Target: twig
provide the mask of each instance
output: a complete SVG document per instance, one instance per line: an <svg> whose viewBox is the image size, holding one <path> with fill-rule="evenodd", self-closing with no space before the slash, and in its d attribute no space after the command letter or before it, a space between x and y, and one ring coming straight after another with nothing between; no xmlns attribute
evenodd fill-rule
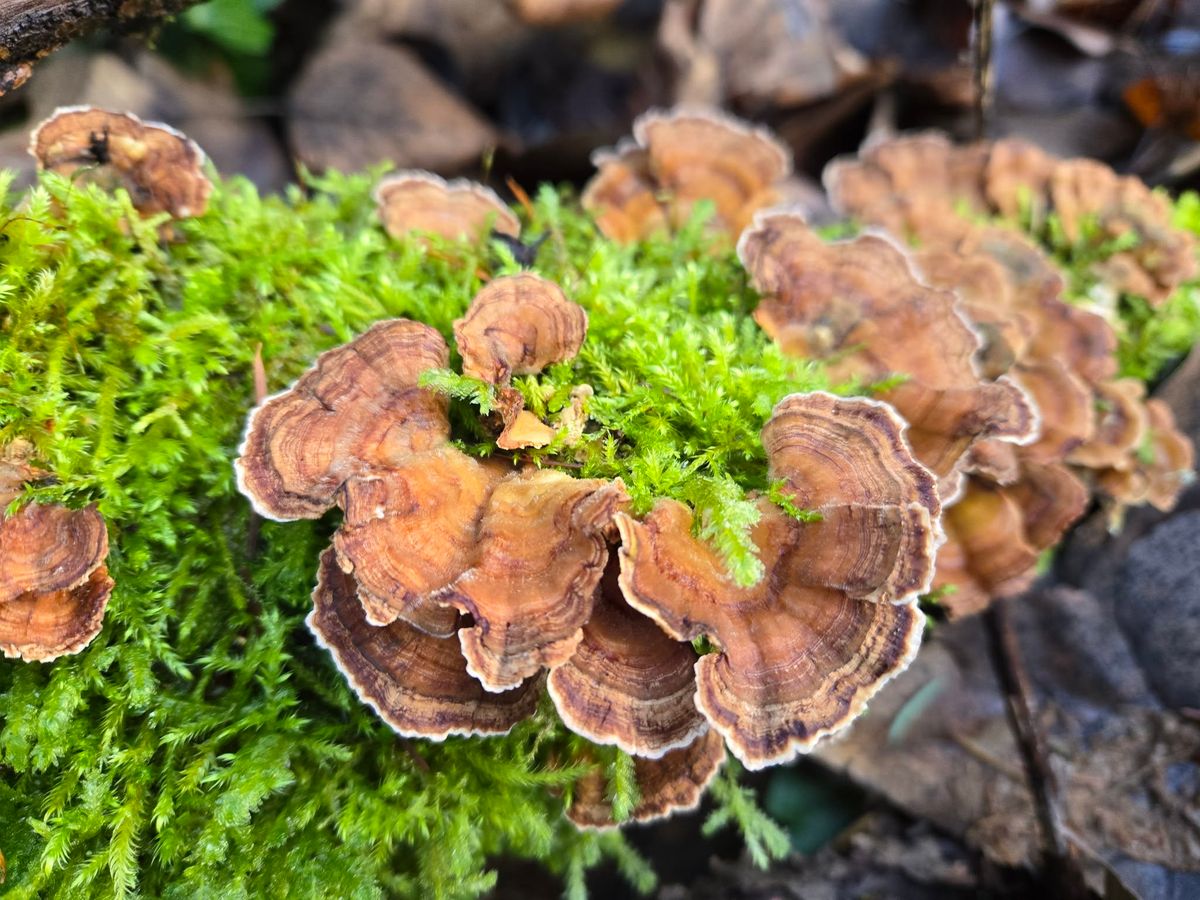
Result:
<svg viewBox="0 0 1200 900"><path fill-rule="evenodd" d="M974 93L973 122L973 132L975 139L982 140L986 134L988 117L990 113L992 88L991 81L993 22L993 10L994 0L974 0L972 35L971 41L972 49Z"/></svg>
<svg viewBox="0 0 1200 900"><path fill-rule="evenodd" d="M1009 600L996 599L988 611L985 619L993 664L1004 696L1009 725L1021 755L1043 840L1043 863L1055 896L1064 900L1080 900L1089 896L1078 863L1072 855L1062 816L1057 783L1049 762L1046 747L1031 710L1029 700L1031 690L1021 660L1019 645L1009 618Z"/></svg>

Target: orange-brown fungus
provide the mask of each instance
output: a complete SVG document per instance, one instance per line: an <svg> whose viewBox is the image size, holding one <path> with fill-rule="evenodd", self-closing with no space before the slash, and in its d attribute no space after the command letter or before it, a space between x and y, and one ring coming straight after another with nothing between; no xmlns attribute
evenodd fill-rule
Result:
<svg viewBox="0 0 1200 900"><path fill-rule="evenodd" d="M114 585L104 564L108 551L108 537L104 520L94 507L72 510L61 506L30 503L11 516L2 511L19 494L21 483L39 473L6 454L0 460L0 650L4 656L46 662L82 650L100 631L104 612Z"/></svg>
<svg viewBox="0 0 1200 900"><path fill-rule="evenodd" d="M666 227L679 227L687 221L698 203L706 200L715 206L710 228L735 238L748 225L757 210L783 202L791 188L788 181L792 171L790 153L771 133L717 111L683 108L649 111L634 122L634 141L594 156L598 171L584 191L583 204L596 218L598 227L608 238L622 242L640 239Z"/></svg>
<svg viewBox="0 0 1200 900"><path fill-rule="evenodd" d="M587 333L588 318L583 308L568 299L554 282L528 273L496 278L478 293L463 317L454 323L454 335L462 358L464 374L495 384L507 384L512 376L540 372L545 366L575 357Z"/></svg>
<svg viewBox="0 0 1200 900"><path fill-rule="evenodd" d="M1195 453L1192 441L1177 428L1172 411L1166 403L1157 399L1149 399L1144 406L1148 421L1148 437L1132 455L1132 465L1119 469L1110 469L1098 473L1099 486L1114 501L1118 515L1122 507L1147 503L1164 512L1173 509L1183 489L1195 480Z"/></svg>
<svg viewBox="0 0 1200 900"><path fill-rule="evenodd" d="M619 566L611 560L596 595L592 617L583 627L583 639L568 662L550 672L547 687L562 720L570 729L599 744L614 744L632 755L654 758L691 743L709 727L692 700L696 686L693 668L698 657L690 644L670 639L652 620L630 608L621 595L617 580Z"/></svg>
<svg viewBox="0 0 1200 900"><path fill-rule="evenodd" d="M386 176L375 189L378 212L386 230L394 237L401 238L414 234L434 234L448 240L480 241L491 231L515 237L520 233L520 222L508 207L491 189L464 179L449 181L430 173L418 171L403 171Z"/></svg>
<svg viewBox="0 0 1200 900"><path fill-rule="evenodd" d="M1136 452L1145 438L1149 423L1144 401L1145 387L1141 379L1127 378L1099 384L1094 389L1096 397L1095 424L1091 438L1070 453L1068 461L1076 465L1092 469L1128 469L1134 465Z"/></svg>
<svg viewBox="0 0 1200 900"><path fill-rule="evenodd" d="M356 596L355 578L339 569L332 548L322 553L313 611L306 621L320 644L330 650L353 690L401 735L441 740L450 735L501 735L535 711L540 690L535 681L503 693L488 693L469 675L455 639L433 637L400 621L379 628L368 623Z"/></svg>
<svg viewBox="0 0 1200 900"><path fill-rule="evenodd" d="M29 150L37 160L40 168L70 176L82 171L90 178L108 187L122 187L127 190L136 209L145 216L165 212L176 218L199 216L205 211L212 184L203 172L205 156L198 146L178 131L159 123L145 123L132 114L107 111L90 107L65 107L59 109L32 133Z"/></svg>
<svg viewBox="0 0 1200 900"><path fill-rule="evenodd" d="M940 508L932 475L912 459L899 417L885 404L818 393L787 397L776 408L763 433L771 479L780 480L797 505L820 512L820 522L799 522L765 499L757 501L761 517L752 534L767 574L751 588L737 588L712 548L692 536L690 510L673 500L660 500L643 521L619 514L621 587L630 605L655 619L672 637L687 641L706 633L721 648L698 661L696 705L747 767L755 769L785 761L850 722L885 681L906 666L918 647L924 619L913 601L931 582Z"/></svg>
<svg viewBox="0 0 1200 900"><path fill-rule="evenodd" d="M706 788L719 771L726 758L725 747L718 733L710 731L684 747L670 751L660 758L634 758L634 772L641 799L629 817L634 822L648 822L697 807ZM566 814L573 823L581 828L604 829L616 826L609 796L609 786L602 772L597 771L585 776L575 785L573 801Z"/></svg>
<svg viewBox="0 0 1200 900"><path fill-rule="evenodd" d="M263 517L279 520L319 517L334 505L338 489L352 476L368 475L403 464L410 455L443 446L449 435L445 398L417 386L423 371L445 367L449 353L441 334L426 325L402 319L379 322L351 343L326 352L291 388L268 399L251 414L236 466L240 488Z"/></svg>
<svg viewBox="0 0 1200 900"><path fill-rule="evenodd" d="M435 594L435 599L473 617L473 626L458 632L469 670L488 690L501 691L515 686L544 667L553 668L569 660L583 636L582 627L591 616L595 591L608 558L607 535L614 512L628 501L622 483L590 479L576 479L554 470L534 470L509 476L495 486L476 532L473 563L447 588Z"/></svg>
<svg viewBox="0 0 1200 900"><path fill-rule="evenodd" d="M493 487L503 474L501 467L482 463L449 445L437 450L415 455L396 468L349 480L338 498L346 516L334 539L338 562L345 571L354 573L367 619L372 625L386 625L399 617L433 635L446 636L454 633L457 613L428 599L431 593L448 585L470 565L473 557L477 526Z"/></svg>
<svg viewBox="0 0 1200 900"><path fill-rule="evenodd" d="M904 254L887 241L871 235L833 244L824 242L794 213L761 214L739 243L739 255L763 298L753 316L786 353L829 358L835 376L873 382L899 373L908 380L880 395L909 420L909 437L917 458L943 480L943 494L948 498L956 493L959 465L973 443L986 438L1026 441L1032 437L1037 420L1024 392L1008 380L984 381L974 360L981 343L958 310L955 294L920 283L913 273Z"/></svg>

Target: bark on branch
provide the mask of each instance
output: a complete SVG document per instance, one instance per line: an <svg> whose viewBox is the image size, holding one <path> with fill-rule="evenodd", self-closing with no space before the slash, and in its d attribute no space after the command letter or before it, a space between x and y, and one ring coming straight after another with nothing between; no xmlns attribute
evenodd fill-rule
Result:
<svg viewBox="0 0 1200 900"><path fill-rule="evenodd" d="M36 61L76 38L100 28L106 28L117 33L128 33L148 30L163 18L195 4L200 0L0 0L0 95L22 84L29 76Z"/></svg>

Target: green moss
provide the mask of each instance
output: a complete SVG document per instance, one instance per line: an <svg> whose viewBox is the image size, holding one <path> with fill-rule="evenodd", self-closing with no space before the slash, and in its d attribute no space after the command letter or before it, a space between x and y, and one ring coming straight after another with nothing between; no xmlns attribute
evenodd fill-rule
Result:
<svg viewBox="0 0 1200 900"><path fill-rule="evenodd" d="M242 179L219 183L206 216L177 225L178 240L163 244L157 222L139 220L125 198L49 176L32 193L0 204L0 444L27 438L59 480L29 490L42 501L98 505L109 525L116 587L101 636L80 655L46 665L0 660L0 849L8 859L7 897L472 896L490 887L489 856L508 854L544 860L578 895L586 869L608 856L644 891L654 876L618 834L579 833L563 818L584 742L563 729L549 708L499 740L401 741L358 700L304 627L319 554L335 521L254 524L234 484L232 462L253 394L252 361L260 344L271 390L285 387L323 350L344 342L378 319L404 315L428 322L447 334L487 274L517 267L503 247L435 252L389 239L375 221L366 176L330 176L280 198L262 198ZM592 329L580 359L519 382L531 408L549 415L567 403L572 386L590 384L592 427L577 450L581 475L622 476L641 511L662 495L696 506L700 528L745 581L758 576L748 535L755 513L744 491L768 488L758 433L774 402L791 391L828 386L817 367L781 356L747 318L754 300L733 254L707 248L699 222L676 240L623 249L597 239L590 224L554 191L541 192L527 234L550 233L535 266L588 309ZM718 823L739 823L757 849L783 852L771 826L732 782L718 792ZM443 372L432 379L454 397L456 432L470 449L490 453L476 407L487 392ZM588 748L609 772L618 813L636 804L628 760L612 748Z"/></svg>

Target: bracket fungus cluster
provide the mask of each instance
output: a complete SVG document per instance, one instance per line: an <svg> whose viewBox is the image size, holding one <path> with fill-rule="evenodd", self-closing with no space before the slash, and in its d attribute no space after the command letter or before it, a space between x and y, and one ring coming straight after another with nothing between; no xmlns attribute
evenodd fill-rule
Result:
<svg viewBox="0 0 1200 900"><path fill-rule="evenodd" d="M213 185L204 172L206 157L201 149L183 134L165 124L144 122L131 113L114 112L90 107L62 107L32 131L28 150L37 160L39 168L72 177L81 176L109 188L123 187L127 191L135 208L144 216L165 213L176 219L202 215L205 210Z"/></svg>
<svg viewBox="0 0 1200 900"><path fill-rule="evenodd" d="M664 497L645 515L637 515L621 480L576 477L561 468L470 456L453 443L446 398L423 386L422 374L446 367L450 350L441 334L418 322L399 319L378 323L350 343L326 352L290 388L264 401L251 414L236 466L239 485L260 514L275 519L319 518L336 505L343 518L322 558L309 626L333 655L354 690L399 734L431 738L502 733L532 713L544 686L565 727L597 744L615 746L632 756L641 799L631 816L640 821L694 806L725 758L726 746L752 769L784 761L849 723L883 682L906 666L919 643L923 619L914 601L931 583L936 548L942 539L935 477L913 457L900 418L885 403L816 393L791 395L779 403L762 433L770 478L814 514L797 518L763 496L753 495L761 520L752 533L766 576L754 588L739 587L718 552L692 534L690 509ZM495 444L510 447L523 405L512 379L576 357L587 336L588 315L554 283L529 273L495 278L481 289L453 329L464 375L492 385L511 411ZM567 815L582 827L614 825L605 777L597 771L577 783ZM702 656L691 642L703 633L717 649ZM561 431L584 428L581 414Z"/></svg>
<svg viewBox="0 0 1200 900"><path fill-rule="evenodd" d="M61 506L30 503L9 516L3 511L19 494L23 484L46 474L28 465L28 448L16 441L0 451L0 654L25 660L48 662L65 655L78 653L98 635L113 585L104 562L108 554L108 535L104 520L94 507L75 510Z"/></svg>
<svg viewBox="0 0 1200 900"><path fill-rule="evenodd" d="M598 170L583 191L582 206L591 211L601 232L612 240L627 243L678 228L688 221L697 203L705 200L715 206L710 228L736 239L757 210L787 202L799 188L792 176L791 153L771 132L714 110L680 107L668 111L652 110L635 120L632 140L624 140L613 149L597 151L592 158Z"/></svg>
<svg viewBox="0 0 1200 900"><path fill-rule="evenodd" d="M516 238L520 232L519 220L502 200L490 189L465 179L446 180L436 175L421 171L403 171L390 174L379 182L374 193L380 218L389 234L396 238L414 234L433 234L450 241L462 240L479 241L490 231Z"/></svg>
<svg viewBox="0 0 1200 900"><path fill-rule="evenodd" d="M1114 289L1159 302L1195 269L1192 237L1170 227L1167 205L1136 179L1122 178L1090 160L1058 160L1030 145L1012 140L958 147L938 135L919 135L878 143L855 158L833 162L825 178L835 209L920 247L912 255L918 277L928 285L954 293L958 309L984 339L978 358L982 372L1020 384L1036 410L1038 426L1031 440L1002 444L991 438L972 446L962 468L970 475L959 502L947 502L947 541L939 560L937 584L958 589L945 601L953 614L978 610L992 597L1023 590L1032 579L1040 552L1053 545L1086 509L1092 489L1107 497L1117 516L1126 505L1149 501L1168 509L1191 473L1193 451L1160 404L1146 402L1140 381L1117 378L1117 336L1106 308L1086 309L1067 301L1063 277L1044 253L1013 227L981 221L987 216L1032 216L1037 223L1053 212L1070 241L1084 241L1093 226L1104 239L1135 235L1134 246L1107 256L1094 273Z"/></svg>

